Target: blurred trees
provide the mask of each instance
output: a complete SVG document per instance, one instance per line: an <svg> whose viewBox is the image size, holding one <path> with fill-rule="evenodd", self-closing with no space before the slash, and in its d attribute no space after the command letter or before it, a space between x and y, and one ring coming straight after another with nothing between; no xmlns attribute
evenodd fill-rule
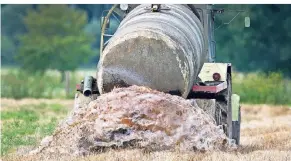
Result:
<svg viewBox="0 0 291 161"><path fill-rule="evenodd" d="M4 34L10 38L8 39L10 39L16 43L18 42L18 35L25 33L26 31L23 21L23 19L26 15L28 10L32 8L32 5L24 4L20 5L16 4L18 5L7 5L3 7L1 7L1 33Z"/></svg>
<svg viewBox="0 0 291 161"><path fill-rule="evenodd" d="M291 5L223 5L222 7L233 9L242 9L248 11L241 14L243 15L238 17L232 23L228 25L216 30L217 52L217 61L231 62L235 66L237 70L247 72L256 70L260 70L265 72L276 71L281 71L287 76L291 76L291 48L290 44L291 40L291 17L289 17L291 10ZM218 16L218 23L229 20L237 13L225 13L226 15ZM250 16L251 20L251 28L244 28L244 16Z"/></svg>
<svg viewBox="0 0 291 161"><path fill-rule="evenodd" d="M89 33L89 34L94 36L95 40L92 45L92 49L96 49L96 54L91 58L89 62L85 62L87 63L83 65L81 65L85 67L93 64L93 66L96 66L97 62L99 61L100 51L99 52L100 47L101 27L101 23L100 25L101 20L101 16L106 16L106 10L108 10L113 6L109 4L101 4L103 5L97 4L78 4L77 7L86 11L88 15L88 23L85 28L85 32ZM108 34L114 34L115 31L119 24L117 23L116 19L112 18L111 18L110 22L110 26L112 26L108 29L110 30Z"/></svg>
<svg viewBox="0 0 291 161"><path fill-rule="evenodd" d="M76 5L50 5L45 7L38 5L1 5L1 34L1 56L3 65L8 65L15 64L14 56L17 55L19 61L28 69L36 69L42 71L48 68L62 70L72 70L81 65L92 66L96 66L99 56L100 34L100 17L103 11L109 9L111 5L102 5L78 4ZM289 43L291 40L291 17L288 17L291 12L291 5L215 5L216 8L227 8L224 14L216 16L216 27L220 26L223 22L228 22L238 13L226 11L229 9L234 10L246 10L247 12L242 13L228 25L224 25L215 31L217 50L216 54L217 62L231 62L237 71L247 72L257 70L265 72L272 71L279 71L283 72L285 76L291 76L291 47ZM251 20L251 28L244 28L244 16L250 16ZM118 22L112 20L111 26L116 29ZM92 49L97 50L92 54Z"/></svg>
<svg viewBox="0 0 291 161"><path fill-rule="evenodd" d="M16 46L14 42L7 36L1 36L1 63L5 65L13 65L15 62L14 58L16 51Z"/></svg>
<svg viewBox="0 0 291 161"><path fill-rule="evenodd" d="M4 65L15 65L16 63L14 57L16 54L16 49L18 48L19 44L19 39L18 41L19 35L20 35L26 32L26 30L23 21L23 17L25 17L28 9L32 8L32 5L24 4L26 5L20 5L16 4L18 5L4 5L6 6L1 5L1 58L2 62L0 62Z"/></svg>
<svg viewBox="0 0 291 161"><path fill-rule="evenodd" d="M43 72L47 69L55 69L60 71L63 73L67 70L74 70L82 63L88 60L94 53L90 46L94 40L91 36L83 31L83 30L87 23L87 16L85 12L71 8L66 5L39 5L36 10L29 10L27 16L23 18L27 32L20 37L20 47L16 59L23 65L23 69L26 69L30 71L36 71Z"/></svg>

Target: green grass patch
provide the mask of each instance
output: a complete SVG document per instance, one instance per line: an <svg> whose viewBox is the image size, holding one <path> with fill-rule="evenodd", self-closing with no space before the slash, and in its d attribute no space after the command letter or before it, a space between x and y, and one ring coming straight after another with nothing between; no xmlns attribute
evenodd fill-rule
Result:
<svg viewBox="0 0 291 161"><path fill-rule="evenodd" d="M59 104L47 104L41 103L36 105L27 105L15 108L16 109L9 109L6 111L2 111L2 133L1 140L2 144L1 149L1 156L14 152L18 147L25 146L36 146L41 140L44 137L52 134L56 126L60 119L64 118L68 110L69 109Z"/></svg>
<svg viewBox="0 0 291 161"><path fill-rule="evenodd" d="M5 111L1 113L1 119L3 120L14 119L26 121L37 121L39 118L36 113L37 112L35 112L31 110L25 109L21 109L18 111Z"/></svg>
<svg viewBox="0 0 291 161"><path fill-rule="evenodd" d="M49 107L53 112L58 113L63 113L68 111L62 106L63 105L58 104L51 104Z"/></svg>
<svg viewBox="0 0 291 161"><path fill-rule="evenodd" d="M74 98L76 84L80 82L86 73L82 73L80 74L76 72L71 72L70 77L70 91L69 95L66 95L65 88L65 83L61 81L61 74L56 71L48 71L44 74L36 73L28 73L22 70L18 69L7 70L1 73L1 97L18 99L25 98Z"/></svg>
<svg viewBox="0 0 291 161"><path fill-rule="evenodd" d="M233 75L233 92L239 95L241 99L241 102L245 103L264 104L272 104L291 105L291 80L285 79L284 78L282 74L278 73L271 73L267 74L261 73L250 73L252 74L241 75L237 74Z"/></svg>

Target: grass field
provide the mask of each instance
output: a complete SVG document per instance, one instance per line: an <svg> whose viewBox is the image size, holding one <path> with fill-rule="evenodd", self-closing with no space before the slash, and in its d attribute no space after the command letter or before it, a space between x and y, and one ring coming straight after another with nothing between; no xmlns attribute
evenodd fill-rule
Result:
<svg viewBox="0 0 291 161"><path fill-rule="evenodd" d="M72 101L60 100L30 99L18 100L18 101L11 99L1 99L1 128L2 133L1 144L2 142L1 151L1 155L12 153L16 152L16 148L26 147L22 150L26 149L29 150L29 147L33 148L43 137L52 133L59 120L65 117L70 107L72 107Z"/></svg>
<svg viewBox="0 0 291 161"><path fill-rule="evenodd" d="M76 88L76 86L86 75L96 76L96 69L80 69L70 73L69 79L69 91L67 94L65 88L65 82L61 82L61 73L55 70L50 70L46 71L43 75L38 73L28 73L20 69L16 68L5 68L1 70L1 97L18 99L27 98L43 98L54 99L52 98L73 99ZM263 103L276 105L277 104L291 105L291 80L283 77L282 73L270 73L266 74L262 73L239 73L233 72L232 77L233 93L240 95L241 101L245 103L259 104Z"/></svg>
<svg viewBox="0 0 291 161"><path fill-rule="evenodd" d="M201 153L186 153L162 151L160 152L145 153L139 150L133 150L111 151L101 154L84 158L75 158L74 160L120 160L132 161L141 160L180 160L178 161L187 160L236 160L280 160L284 161L291 160L291 109L285 106L252 105L242 104L242 120L241 145L236 152L223 152ZM68 111L73 107L73 100L47 99L24 99L20 100L8 99L1 99L1 112L2 116L1 121L2 132L1 143L1 154L3 160L29 160L32 158L18 157L17 155L26 153L36 147L44 136L52 134L55 127L60 120L66 116Z"/></svg>

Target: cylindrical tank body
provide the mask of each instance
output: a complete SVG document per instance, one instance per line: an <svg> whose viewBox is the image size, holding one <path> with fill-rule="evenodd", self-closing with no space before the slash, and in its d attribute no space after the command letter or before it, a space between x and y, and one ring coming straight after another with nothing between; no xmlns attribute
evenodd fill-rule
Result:
<svg viewBox="0 0 291 161"><path fill-rule="evenodd" d="M151 12L150 5L139 5L128 14L122 22L101 55L98 66L97 77L98 88L101 94L109 92L115 87L121 87L131 85L140 85L150 87L150 88L165 92L175 91L180 93L182 97L186 98L190 91L204 62L206 54L205 47L205 41L203 27L200 21L187 5L166 4L168 5L162 5L162 10L159 12Z"/></svg>

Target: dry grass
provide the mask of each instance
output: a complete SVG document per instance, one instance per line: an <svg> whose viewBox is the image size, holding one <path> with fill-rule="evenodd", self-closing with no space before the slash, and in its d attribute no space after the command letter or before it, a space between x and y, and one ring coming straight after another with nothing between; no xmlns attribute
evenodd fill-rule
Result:
<svg viewBox="0 0 291 161"><path fill-rule="evenodd" d="M287 161L291 160L291 108L286 106L279 106L257 105L242 105L242 115L241 144L239 148L236 152L226 152L188 153L164 151L147 153L137 149L133 150L129 150L109 151L101 154L89 156L82 158L73 158L73 160L104 161L148 161L152 160L163 161L172 161L176 160L181 161L208 161L212 160L225 161L234 161L232 160L245 161L251 160L260 161L262 160L267 161ZM3 160L17 160L21 161L28 160L37 160L32 156L24 158L13 155L14 156L3 158ZM68 105L73 102L67 101L69 102L64 103ZM59 100L54 100L60 103Z"/></svg>
<svg viewBox="0 0 291 161"><path fill-rule="evenodd" d="M242 119L243 117L241 136L241 145L236 152L220 152L198 153L161 152L144 153L139 150L130 150L115 152L117 151L112 151L97 155L75 160L86 160L91 161L100 160L109 161L113 160L124 161L135 161L139 160L143 161L156 160L162 161L166 160L193 161L210 161L214 160L221 161L246 161L250 160L259 161L265 160L266 161L287 161L291 160L291 109L286 106L279 106L257 105L242 105Z"/></svg>
<svg viewBox="0 0 291 161"><path fill-rule="evenodd" d="M72 100L56 99L39 99L27 98L18 100L7 98L1 98L1 111L4 110L14 109L17 108L21 107L25 105L38 105L42 103L45 104L60 104L67 107L73 107L73 102Z"/></svg>

